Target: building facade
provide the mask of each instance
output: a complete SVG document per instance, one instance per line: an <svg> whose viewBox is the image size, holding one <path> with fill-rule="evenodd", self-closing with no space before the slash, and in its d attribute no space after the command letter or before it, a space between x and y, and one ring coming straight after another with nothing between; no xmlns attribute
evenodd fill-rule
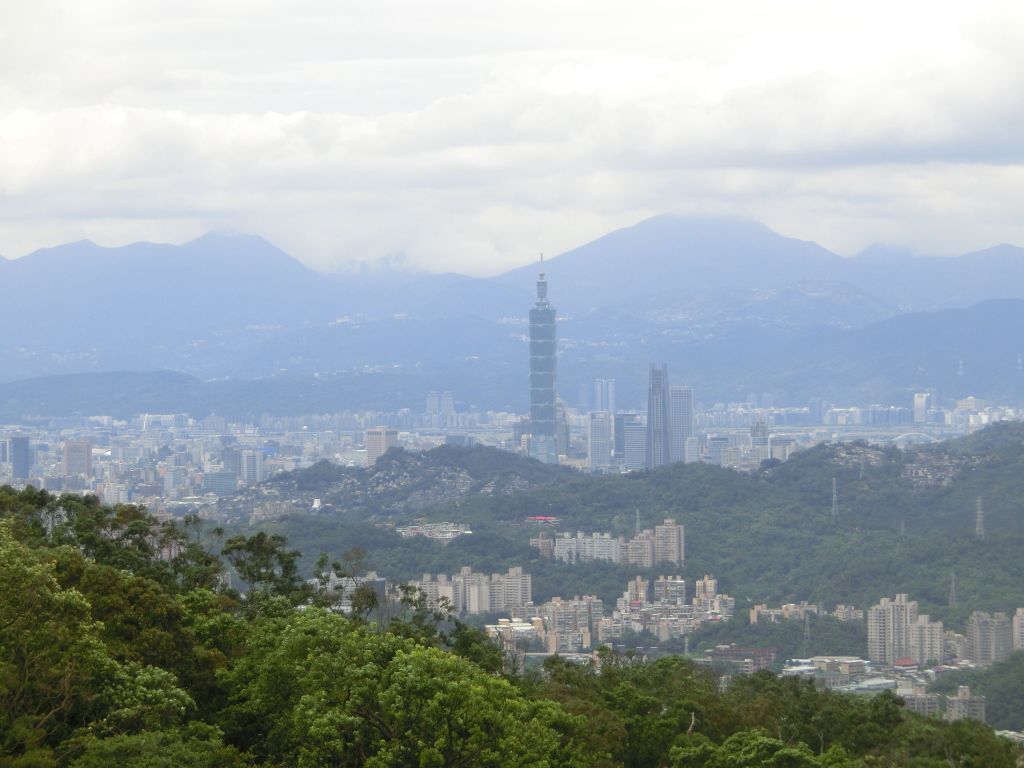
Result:
<svg viewBox="0 0 1024 768"><path fill-rule="evenodd" d="M868 611L868 656L873 663L892 666L896 660L911 656L911 628L918 620L918 606L916 601L909 601L907 594L897 594L895 599L883 598L878 605L871 607Z"/></svg>
<svg viewBox="0 0 1024 768"><path fill-rule="evenodd" d="M968 620L966 635L966 656L977 664L983 666L988 666L1007 659L1013 649L1013 636L1011 620L1002 612L991 614L980 611L973 611Z"/></svg>
<svg viewBox="0 0 1024 768"><path fill-rule="evenodd" d="M673 385L669 387L670 407L670 436L671 448L670 453L671 461L676 462L688 461L687 454L687 441L694 437L693 420L693 393L690 387L679 385Z"/></svg>
<svg viewBox="0 0 1024 768"><path fill-rule="evenodd" d="M651 363L649 378L645 465L648 470L671 463L671 427L670 404L667 365L663 363L659 368Z"/></svg>
<svg viewBox="0 0 1024 768"><path fill-rule="evenodd" d="M366 465L371 468L389 449L398 445L398 431L393 428L380 426L368 429L365 434L366 458Z"/></svg>
<svg viewBox="0 0 1024 768"><path fill-rule="evenodd" d="M530 378L530 428L529 455L545 463L556 464L559 459L556 435L556 349L557 345L556 326L556 311L548 299L548 287L545 274L542 270L536 282L537 299L529 314L530 354L529 364Z"/></svg>

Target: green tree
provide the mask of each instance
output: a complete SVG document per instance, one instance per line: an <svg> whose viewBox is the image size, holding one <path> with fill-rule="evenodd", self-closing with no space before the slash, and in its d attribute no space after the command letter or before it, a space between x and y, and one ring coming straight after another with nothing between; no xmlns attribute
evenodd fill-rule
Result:
<svg viewBox="0 0 1024 768"><path fill-rule="evenodd" d="M267 761L284 761L296 754L299 766L511 766L572 764L574 750L564 750L578 724L549 702L530 702L507 682L486 673L464 659L389 633L378 633L338 615L313 607L287 618L258 622L250 638L249 651L227 675L233 703L226 713L225 730L232 741Z"/></svg>
<svg viewBox="0 0 1024 768"><path fill-rule="evenodd" d="M103 710L99 697L105 681L117 668L100 638L102 627L91 617L88 603L79 592L61 587L56 579L53 565L13 538L11 521L0 521L0 756L11 758L33 751L47 750Z"/></svg>
<svg viewBox="0 0 1024 768"><path fill-rule="evenodd" d="M298 561L301 553L287 548L287 538L279 534L269 535L262 531L248 537L240 533L226 541L222 552L241 577L253 590L283 597L299 603L309 595L309 589L299 576Z"/></svg>

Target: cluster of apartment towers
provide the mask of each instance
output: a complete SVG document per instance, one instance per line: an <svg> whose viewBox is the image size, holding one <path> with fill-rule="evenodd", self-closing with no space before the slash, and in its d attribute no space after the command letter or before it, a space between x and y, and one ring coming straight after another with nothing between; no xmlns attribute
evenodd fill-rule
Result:
<svg viewBox="0 0 1024 768"><path fill-rule="evenodd" d="M942 622L933 622L928 615L918 614L918 604L905 594L896 594L895 599L885 598L867 611L868 637L868 654L870 661L887 666L894 666L905 660L920 665L952 658L969 660L978 666L987 666L1004 660L1014 651L1024 649L1024 608L1019 608L1012 618L1001 612L993 614L975 610L970 615L964 635L944 630Z"/></svg>
<svg viewBox="0 0 1024 768"><path fill-rule="evenodd" d="M698 460L698 442L693 431L693 393L690 387L669 385L667 365L656 366L651 364L646 424L636 413L615 413L615 384L613 380L599 380L595 382L594 410L588 416L588 450L590 466L598 471L620 464L626 469L650 469L671 463ZM560 409L555 387L556 373L556 309L549 301L546 274L541 270L537 283L537 299L529 314L530 340L530 411L529 426L524 432L528 454L545 463L557 464L568 442L568 427Z"/></svg>

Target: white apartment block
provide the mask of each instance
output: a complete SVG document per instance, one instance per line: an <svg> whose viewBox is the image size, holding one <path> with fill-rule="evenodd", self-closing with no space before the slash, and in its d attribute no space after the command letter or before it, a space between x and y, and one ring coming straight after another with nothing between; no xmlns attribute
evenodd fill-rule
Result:
<svg viewBox="0 0 1024 768"><path fill-rule="evenodd" d="M471 568L465 567L452 577L442 574L435 576L424 574L423 579L410 584L423 592L431 606L438 606L442 598L447 600L456 614L476 614L506 612L513 608L525 606L532 602L532 582L530 574L524 574L521 567L513 567L505 574L490 574L474 573Z"/></svg>
<svg viewBox="0 0 1024 768"><path fill-rule="evenodd" d="M890 666L897 660L911 655L911 628L918 620L918 605L916 601L910 601L906 594L897 594L895 599L882 598L879 604L868 609L868 657L874 663Z"/></svg>

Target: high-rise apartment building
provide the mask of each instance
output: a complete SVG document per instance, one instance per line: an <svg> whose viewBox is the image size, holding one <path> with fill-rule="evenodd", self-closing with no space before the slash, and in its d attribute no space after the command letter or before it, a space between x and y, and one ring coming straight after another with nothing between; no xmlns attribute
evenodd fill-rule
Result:
<svg viewBox="0 0 1024 768"><path fill-rule="evenodd" d="M918 605L916 601L909 601L907 594L897 594L895 599L882 598L879 604L868 609L868 658L875 663L890 666L897 660L911 655L911 627L918 622Z"/></svg>
<svg viewBox="0 0 1024 768"><path fill-rule="evenodd" d="M1024 608L1017 608L1014 616L1012 619L1012 646L1014 651L1024 650Z"/></svg>
<svg viewBox="0 0 1024 768"><path fill-rule="evenodd" d="M1013 650L1013 630L1011 620L1002 612L991 614L980 611L973 611L968 620L966 634L966 656L977 664L983 666L988 666L1006 659Z"/></svg>
<svg viewBox="0 0 1024 768"><path fill-rule="evenodd" d="M92 473L92 453L91 444L88 439L66 440L63 446L63 475L68 476L79 476L90 477Z"/></svg>
<svg viewBox="0 0 1024 768"><path fill-rule="evenodd" d="M470 567L463 567L460 572L449 579L446 575L439 575L435 578L428 574L423 575L423 580L411 583L425 594L429 604L436 606L443 597L457 614L478 614L492 612L503 612L532 603L532 582L530 574L523 573L520 567L510 568L506 574L492 574L474 573Z"/></svg>
<svg viewBox="0 0 1024 768"><path fill-rule="evenodd" d="M686 591L686 582L680 575L674 576L658 576L654 583L654 601L670 605L683 606L687 604Z"/></svg>
<svg viewBox="0 0 1024 768"><path fill-rule="evenodd" d="M366 456L366 466L371 467L391 448L398 445L398 431L393 428L380 426L366 430L365 436Z"/></svg>
<svg viewBox="0 0 1024 768"><path fill-rule="evenodd" d="M427 394L427 415L430 426L434 428L452 427L455 416L454 398L450 391L439 392L433 391Z"/></svg>
<svg viewBox="0 0 1024 768"><path fill-rule="evenodd" d="M590 467L597 469L608 468L611 464L612 458L611 415L608 411L603 410L590 412L588 419L588 429L587 436L588 458Z"/></svg>
<svg viewBox="0 0 1024 768"><path fill-rule="evenodd" d="M959 686L956 695L947 697L945 719L951 721L970 719L984 723L986 718L986 700L985 696L972 695L969 686Z"/></svg>
<svg viewBox="0 0 1024 768"><path fill-rule="evenodd" d="M529 452L531 456L545 463L556 464L559 456L556 435L556 394L555 389L556 367L556 310L549 302L546 275L541 271L537 283L537 299L529 314L530 346L530 429Z"/></svg>
<svg viewBox="0 0 1024 768"><path fill-rule="evenodd" d="M647 469L657 468L671 462L671 431L669 391L667 364L657 367L651 363L649 377L646 454L645 465Z"/></svg>
<svg viewBox="0 0 1024 768"><path fill-rule="evenodd" d="M699 600L714 598L717 594L717 580L712 575L706 574L703 578L697 579L694 586L695 592L695 599Z"/></svg>
<svg viewBox="0 0 1024 768"><path fill-rule="evenodd" d="M693 425L693 393L691 387L680 385L673 385L669 387L670 407L670 438L671 444L670 457L672 462L683 462L688 460L686 451L687 441L694 436Z"/></svg>
<svg viewBox="0 0 1024 768"><path fill-rule="evenodd" d="M653 532L649 530L638 532L625 546L625 555L626 562L645 568L652 568L655 564L655 544Z"/></svg>
<svg viewBox="0 0 1024 768"><path fill-rule="evenodd" d="M662 523L655 526L654 533L655 563L671 563L679 566L683 565L685 544L684 527L676 524L674 519L665 519Z"/></svg>
<svg viewBox="0 0 1024 768"><path fill-rule="evenodd" d="M944 657L944 630L942 622L931 622L929 615L919 615L915 623L910 626L910 651L907 655L920 665L930 662L942 662Z"/></svg>
<svg viewBox="0 0 1024 768"><path fill-rule="evenodd" d="M29 478L32 464L29 438L24 436L16 436L8 439L8 460L11 465L12 475L15 480L25 480Z"/></svg>

